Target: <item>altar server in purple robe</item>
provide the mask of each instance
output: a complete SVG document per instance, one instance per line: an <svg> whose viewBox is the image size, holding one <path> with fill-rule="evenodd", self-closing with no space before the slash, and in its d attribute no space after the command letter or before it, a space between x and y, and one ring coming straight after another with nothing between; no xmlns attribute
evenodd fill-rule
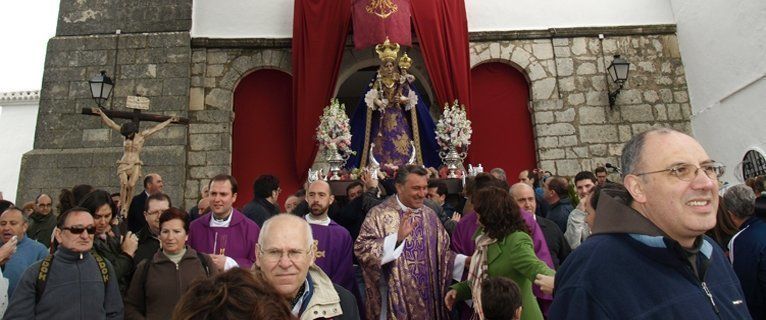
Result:
<svg viewBox="0 0 766 320"><path fill-rule="evenodd" d="M356 284L353 274L353 240L347 230L328 217L328 209L335 199L331 193L329 184L322 179L311 183L305 197L311 211L305 217L311 227L316 247L316 257L315 264L321 268L331 279L335 283L342 286L352 292L356 290Z"/></svg>
<svg viewBox="0 0 766 320"><path fill-rule="evenodd" d="M260 229L257 224L232 207L237 197L237 183L233 176L222 174L216 176L210 181L209 202L211 212L202 216L191 223L188 238L188 244L198 252L209 254L217 268L221 271L229 269L236 266L247 269L255 262L255 247Z"/></svg>
<svg viewBox="0 0 766 320"><path fill-rule="evenodd" d="M362 266L366 289L367 319L450 319L442 298L454 278L459 281L465 268L466 256L453 253L449 248L449 236L433 210L424 205L428 186L427 170L421 166L409 165L398 169L395 181L397 194L390 197L379 205L371 209L362 225L359 236L354 244L354 252Z"/></svg>

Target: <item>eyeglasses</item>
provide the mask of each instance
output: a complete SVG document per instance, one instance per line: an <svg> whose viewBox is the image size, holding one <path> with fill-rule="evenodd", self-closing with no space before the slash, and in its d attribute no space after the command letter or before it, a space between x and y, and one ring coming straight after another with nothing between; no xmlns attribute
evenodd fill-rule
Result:
<svg viewBox="0 0 766 320"><path fill-rule="evenodd" d="M64 227L60 229L65 230L67 230L73 234L79 235L86 231L87 231L88 234L92 235L96 233L96 229L93 225L88 227Z"/></svg>
<svg viewBox="0 0 766 320"><path fill-rule="evenodd" d="M159 214L163 212L160 210L157 210L153 211L146 211L145 214L149 216L159 215Z"/></svg>
<svg viewBox="0 0 766 320"><path fill-rule="evenodd" d="M311 251L301 250L296 249L292 250L284 251L277 249L270 249L268 250L260 250L265 261L272 263L280 261L283 256L287 255L288 259L293 262L297 262L307 256Z"/></svg>
<svg viewBox="0 0 766 320"><path fill-rule="evenodd" d="M694 165L686 163L684 164L679 164L666 169L656 171L633 174L639 176L656 173L667 172L671 175L683 181L692 181L698 174L700 169L702 169L706 176L712 180L716 180L725 173L725 167L723 164L716 162L709 162L698 167Z"/></svg>

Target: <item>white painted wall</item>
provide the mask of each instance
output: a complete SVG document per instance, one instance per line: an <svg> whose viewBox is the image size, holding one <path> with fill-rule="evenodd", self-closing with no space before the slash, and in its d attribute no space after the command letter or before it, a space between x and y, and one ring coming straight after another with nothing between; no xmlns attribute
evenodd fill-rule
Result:
<svg viewBox="0 0 766 320"><path fill-rule="evenodd" d="M0 169L0 190L3 194L3 198L16 203L16 195L19 178L21 159L23 154L31 150L33 146L39 102L39 97L33 100L29 100L17 102L11 102L0 97L0 151ZM21 201L28 201L31 199L24 199Z"/></svg>
<svg viewBox="0 0 766 320"><path fill-rule="evenodd" d="M229 38L292 38L292 30L294 1L288 0L194 0L193 5L192 27L191 32L192 37Z"/></svg>
<svg viewBox="0 0 766 320"><path fill-rule="evenodd" d="M692 131L713 159L723 162L729 169L723 180L733 183L740 183L741 170L736 170L745 153L751 149L766 150L766 52L766 2L759 0L738 0L734 1L718 0L697 1L691 0L670 0L677 23L679 44L685 69L692 108Z"/></svg>
<svg viewBox="0 0 766 320"><path fill-rule="evenodd" d="M600 26L670 24L674 22L669 0L626 0L615 2L600 0L580 0L576 1L562 0L541 1L533 0L465 0L469 27L469 31L497 31ZM292 38L292 28L294 1L286 0L194 0L191 37L232 38Z"/></svg>

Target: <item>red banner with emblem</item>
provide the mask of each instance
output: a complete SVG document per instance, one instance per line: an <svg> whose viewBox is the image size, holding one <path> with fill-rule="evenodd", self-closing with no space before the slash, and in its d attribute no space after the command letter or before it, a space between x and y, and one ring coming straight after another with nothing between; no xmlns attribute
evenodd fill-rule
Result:
<svg viewBox="0 0 766 320"><path fill-rule="evenodd" d="M388 37L390 41L402 45L411 46L411 15L410 0L353 0L352 17L355 49L359 50L382 43Z"/></svg>

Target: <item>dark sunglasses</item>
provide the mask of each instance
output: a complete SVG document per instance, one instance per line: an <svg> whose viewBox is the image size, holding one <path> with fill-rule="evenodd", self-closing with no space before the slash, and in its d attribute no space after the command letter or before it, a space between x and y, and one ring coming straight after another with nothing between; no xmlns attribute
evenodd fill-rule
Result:
<svg viewBox="0 0 766 320"><path fill-rule="evenodd" d="M63 230L67 230L73 234L81 234L86 231L87 231L87 233L92 235L96 233L96 229L94 226L90 226L86 228L84 227L65 227L61 229Z"/></svg>

